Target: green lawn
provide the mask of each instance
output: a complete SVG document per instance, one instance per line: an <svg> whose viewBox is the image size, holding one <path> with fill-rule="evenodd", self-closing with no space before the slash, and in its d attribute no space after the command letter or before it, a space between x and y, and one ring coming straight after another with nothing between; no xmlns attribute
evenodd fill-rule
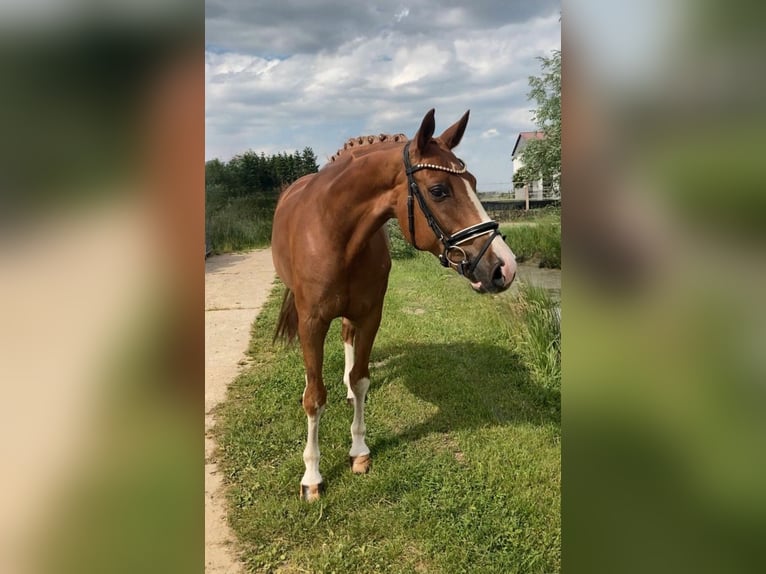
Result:
<svg viewBox="0 0 766 574"><path fill-rule="evenodd" d="M304 383L302 361L298 347L273 346L271 341L282 290L277 287L254 326L251 350L253 367L236 380L218 414L219 463L230 485L230 518L247 565L256 572L447 572L548 573L560 571L560 394L556 385L544 385L529 372L517 351L518 326L512 319L512 299L520 295L482 296L473 293L465 280L443 268L427 253L394 263L382 324L372 356L371 381L366 410L367 440L374 461L369 475L354 476L348 467L352 410L346 405L339 321L334 322L326 346L324 375L328 390L328 405L320 425L321 469L328 490L322 500L310 506L298 498L307 421L299 402Z"/></svg>

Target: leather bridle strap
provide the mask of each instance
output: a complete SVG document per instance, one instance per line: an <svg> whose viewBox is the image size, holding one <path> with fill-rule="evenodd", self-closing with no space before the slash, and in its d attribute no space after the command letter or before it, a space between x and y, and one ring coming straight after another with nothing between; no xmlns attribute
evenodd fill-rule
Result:
<svg viewBox="0 0 766 574"><path fill-rule="evenodd" d="M417 249L414 220L414 204L413 197L416 198L429 226L444 247L444 251L439 257L441 264L446 267L453 265L461 275L471 275L496 236L500 235L499 224L495 221L482 222L463 229L451 235L444 232L425 201L413 176L415 172L425 169L438 170L456 174L465 173L466 168L461 160L462 168L457 169L431 164L418 164L412 166L409 154L410 141L404 147L403 156L406 174L408 179L408 224L412 245ZM490 235L474 259L470 260L460 245L484 234ZM462 255L462 260L458 262L450 260L450 252L457 252Z"/></svg>

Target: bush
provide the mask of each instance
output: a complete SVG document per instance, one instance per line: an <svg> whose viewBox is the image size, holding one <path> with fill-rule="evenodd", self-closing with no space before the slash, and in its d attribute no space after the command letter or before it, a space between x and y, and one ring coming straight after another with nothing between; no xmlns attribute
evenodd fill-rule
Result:
<svg viewBox="0 0 766 574"><path fill-rule="evenodd" d="M385 228L389 238L390 250L392 259L408 259L413 257L417 254L417 250L405 240L400 227L396 219L391 219L386 223Z"/></svg>

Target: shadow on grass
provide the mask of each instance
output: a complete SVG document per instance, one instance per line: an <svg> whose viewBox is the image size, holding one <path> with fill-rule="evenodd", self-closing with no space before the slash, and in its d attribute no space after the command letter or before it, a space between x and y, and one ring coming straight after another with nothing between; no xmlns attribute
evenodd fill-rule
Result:
<svg viewBox="0 0 766 574"><path fill-rule="evenodd" d="M429 435L498 426L517 425L560 425L560 393L534 384L516 355L505 348L485 343L457 342L449 344L420 343L404 345L382 345L374 349L370 368L372 382L368 396L368 429L374 430L368 441L373 457L395 450ZM381 399L386 387L398 381L402 382L407 391L419 399L437 407L437 413L425 421L406 428L396 434L375 432L373 419L369 418L369 405ZM328 474L334 476L340 472L348 472L346 467L337 464Z"/></svg>

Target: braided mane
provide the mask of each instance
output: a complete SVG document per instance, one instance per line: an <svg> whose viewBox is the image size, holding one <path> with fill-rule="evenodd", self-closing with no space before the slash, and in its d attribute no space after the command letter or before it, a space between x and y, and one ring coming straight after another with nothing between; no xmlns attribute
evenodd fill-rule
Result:
<svg viewBox="0 0 766 574"><path fill-rule="evenodd" d="M330 158L330 162L334 162L346 150L363 146L372 145L384 142L405 142L409 139L406 135L401 133L397 134L381 134L377 135L370 135L351 138Z"/></svg>

